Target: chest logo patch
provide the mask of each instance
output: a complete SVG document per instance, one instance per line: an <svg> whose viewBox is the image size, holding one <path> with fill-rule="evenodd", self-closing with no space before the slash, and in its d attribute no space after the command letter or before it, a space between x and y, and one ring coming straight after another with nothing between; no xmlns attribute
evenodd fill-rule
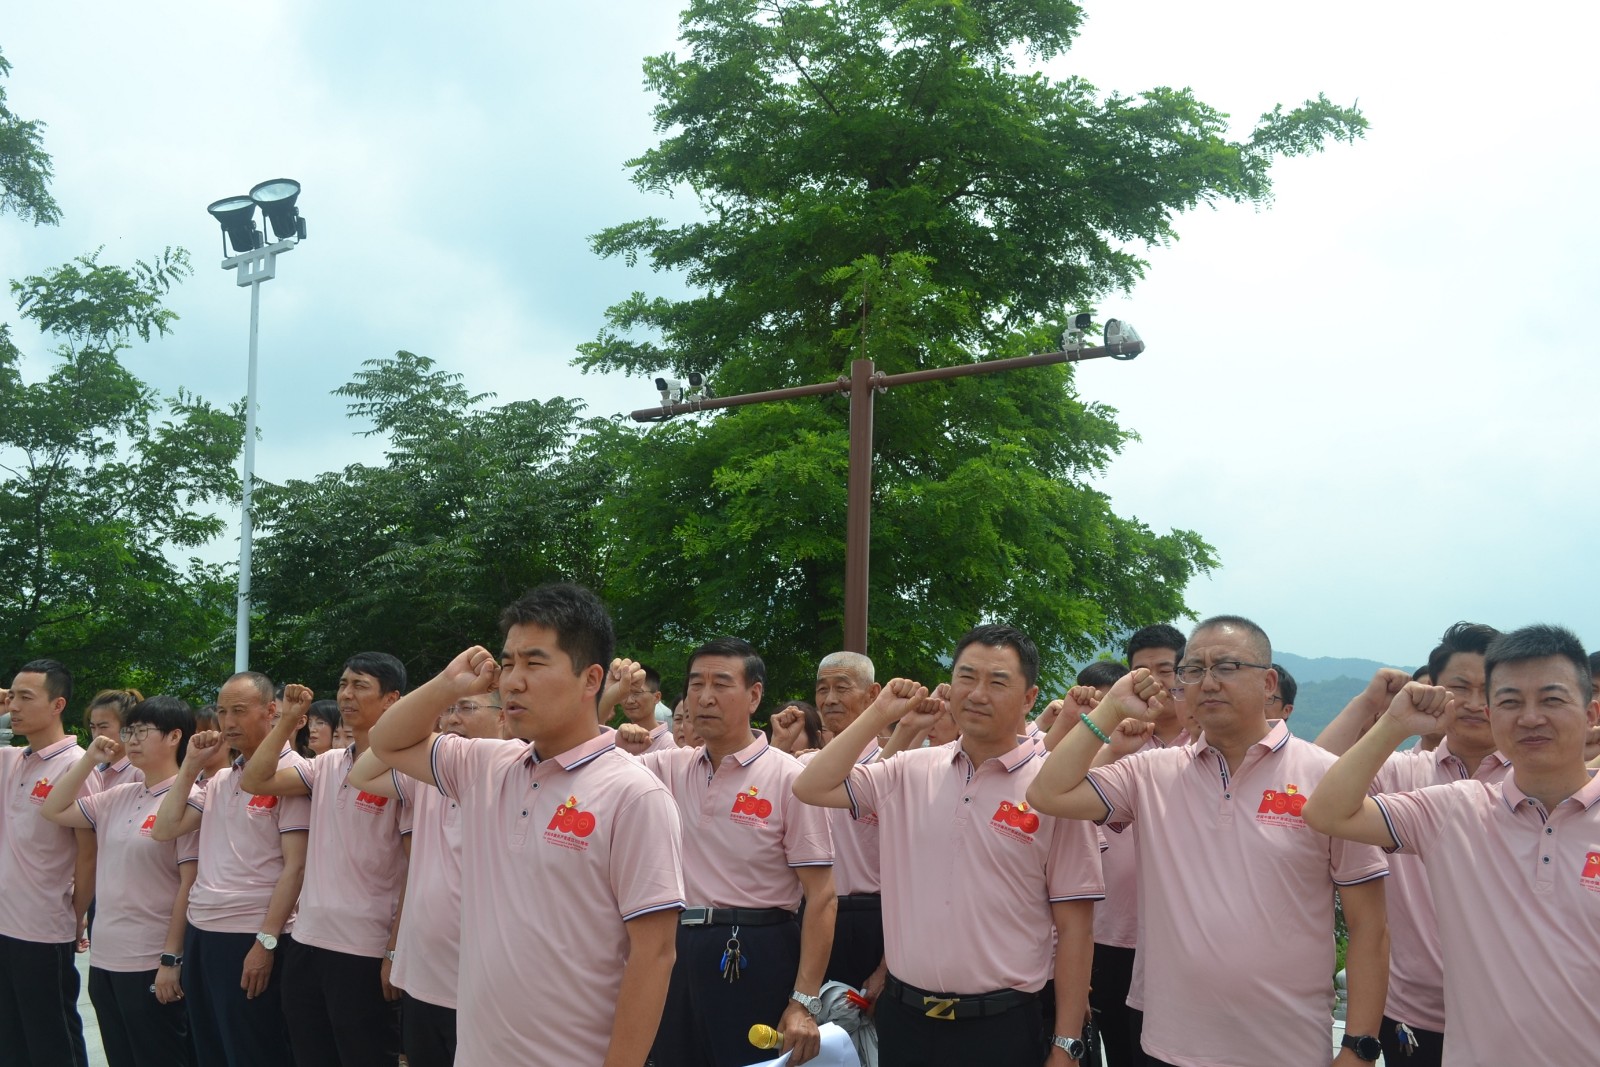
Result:
<svg viewBox="0 0 1600 1067"><path fill-rule="evenodd" d="M751 786L735 796L730 813L730 818L734 821L752 825L765 825L765 820L772 815L774 807L771 801L759 796L757 787Z"/></svg>
<svg viewBox="0 0 1600 1067"><path fill-rule="evenodd" d="M1600 893L1600 851L1591 850L1587 852L1580 880L1580 884L1585 888L1594 892Z"/></svg>
<svg viewBox="0 0 1600 1067"><path fill-rule="evenodd" d="M1281 790L1265 789L1256 814L1257 821L1266 824L1304 828L1305 824L1302 814L1306 799L1295 784L1288 784Z"/></svg>
<svg viewBox="0 0 1600 1067"><path fill-rule="evenodd" d="M278 804L279 798L275 796L259 795L253 795L247 805L247 813L256 816L262 816L271 814Z"/></svg>
<svg viewBox="0 0 1600 1067"><path fill-rule="evenodd" d="M38 779L32 789L29 799L34 802L41 803L48 798L52 787L50 781L46 776Z"/></svg>
<svg viewBox="0 0 1600 1067"><path fill-rule="evenodd" d="M386 808L389 798L363 791L358 791L356 805L359 810L375 814L381 814Z"/></svg>
<svg viewBox="0 0 1600 1067"><path fill-rule="evenodd" d="M149 814L144 820L139 829L140 836L151 837L156 818L156 814Z"/></svg>
<svg viewBox="0 0 1600 1067"><path fill-rule="evenodd" d="M597 828L597 818L590 812L582 811L578 800L575 796L570 796L565 802L557 807L544 832L544 840L554 845L576 851L585 851L589 846L588 839Z"/></svg>
<svg viewBox="0 0 1600 1067"><path fill-rule="evenodd" d="M991 819L990 828L1015 840L1030 842L1042 823L1039 817L1026 802L1016 803L1009 801L1002 801Z"/></svg>

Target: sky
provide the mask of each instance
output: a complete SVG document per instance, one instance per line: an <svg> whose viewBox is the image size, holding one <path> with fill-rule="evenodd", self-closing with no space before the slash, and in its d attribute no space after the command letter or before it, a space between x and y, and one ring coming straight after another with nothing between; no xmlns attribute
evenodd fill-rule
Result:
<svg viewBox="0 0 1600 1067"><path fill-rule="evenodd" d="M1083 34L1045 73L1082 76L1106 93L1181 86L1230 116L1242 138L1264 110L1317 95L1360 107L1372 125L1364 141L1276 165L1272 205L1203 207L1177 221L1178 241L1149 251L1146 279L1096 309L1134 323L1149 347L1138 360L1081 365L1077 388L1139 433L1099 483L1117 511L1160 529L1196 529L1216 550L1221 565L1187 591L1195 612L1249 615L1287 651L1417 664L1451 621L1563 623L1600 648L1594 533L1600 526L1597 348L1582 310L1600 289L1595 80L1590 49L1600 17L1593 5L1287 4L1265 0L1088 0ZM573 369L574 346L595 336L605 308L634 290L672 294L673 280L595 257L587 238L606 226L649 215L696 218L693 198L648 196L631 185L624 162L655 142L641 60L677 48L677 6L662 0L583 5L150 1L14 4L0 30L11 110L45 122L63 225L37 228L0 219L0 278L23 277L104 245L104 261L126 263L178 244L192 251L197 273L174 292L175 334L126 357L150 384L227 403L244 394L249 294L220 269L221 237L205 205L274 177L299 179L309 235L263 287L257 476L275 482L381 456L332 394L364 361L411 349L505 400L564 395L605 416L653 403L651 382ZM32 377L47 371L47 347L5 308Z"/></svg>

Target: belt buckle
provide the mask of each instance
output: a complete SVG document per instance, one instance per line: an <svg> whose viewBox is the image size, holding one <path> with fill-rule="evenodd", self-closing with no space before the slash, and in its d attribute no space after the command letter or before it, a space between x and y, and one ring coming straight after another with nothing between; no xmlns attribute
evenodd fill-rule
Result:
<svg viewBox="0 0 1600 1067"><path fill-rule="evenodd" d="M712 907L686 907L680 914L680 926L693 927L710 925L712 916Z"/></svg>
<svg viewBox="0 0 1600 1067"><path fill-rule="evenodd" d="M924 1006L928 1006L925 1012L926 1017L946 1021L952 1021L956 1020L955 1007L959 1002L960 998L943 998L930 995L925 995L922 1000Z"/></svg>

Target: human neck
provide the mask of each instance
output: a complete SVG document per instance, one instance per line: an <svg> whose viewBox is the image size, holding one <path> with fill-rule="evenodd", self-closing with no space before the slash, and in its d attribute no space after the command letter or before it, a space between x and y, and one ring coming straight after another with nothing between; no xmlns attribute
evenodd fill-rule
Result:
<svg viewBox="0 0 1600 1067"><path fill-rule="evenodd" d="M975 767L989 759L1003 756L1016 748L1019 742L1014 735L1009 737L1003 736L993 740L980 740L964 733L960 739L961 748Z"/></svg>
<svg viewBox="0 0 1600 1067"><path fill-rule="evenodd" d="M178 765L174 757L170 757L164 760L158 760L149 766L140 769L145 781L151 784L157 784L168 780L176 776L178 772Z"/></svg>
<svg viewBox="0 0 1600 1067"><path fill-rule="evenodd" d="M747 724L742 728L736 728L728 737L717 742L703 740L706 752L714 767L719 766L726 757L732 756L750 746L755 740Z"/></svg>
<svg viewBox="0 0 1600 1067"><path fill-rule="evenodd" d="M655 719L654 711L653 707L641 712L639 717L635 718L630 716L627 717L629 722L648 731L654 731L658 724Z"/></svg>
<svg viewBox="0 0 1600 1067"><path fill-rule="evenodd" d="M366 729L354 729L354 739L355 755L358 759L368 748L368 739L369 731Z"/></svg>
<svg viewBox="0 0 1600 1067"><path fill-rule="evenodd" d="M1184 723L1177 715L1157 718L1154 723L1154 735L1164 743L1170 744L1178 738L1184 731Z"/></svg>
<svg viewBox="0 0 1600 1067"><path fill-rule="evenodd" d="M586 709L578 709L574 714L567 716L564 722L554 723L550 732L529 739L536 755L542 760L567 752L599 736L600 726Z"/></svg>
<svg viewBox="0 0 1600 1067"><path fill-rule="evenodd" d="M1448 750L1450 754L1462 762L1469 776L1475 774L1483 760L1496 750L1492 740L1485 744L1475 744L1464 739L1447 737Z"/></svg>
<svg viewBox="0 0 1600 1067"><path fill-rule="evenodd" d="M60 741L66 736L65 731L58 719L52 721L48 727L27 735L28 746L35 751L48 747Z"/></svg>
<svg viewBox="0 0 1600 1067"><path fill-rule="evenodd" d="M1586 766L1579 762L1548 770L1532 770L1524 764L1514 765L1512 773L1517 788L1529 797L1536 800L1549 812L1589 784L1590 777Z"/></svg>
<svg viewBox="0 0 1600 1067"><path fill-rule="evenodd" d="M1207 727L1205 733L1207 744L1221 753L1231 773L1236 771L1251 747L1262 740L1269 731L1267 721L1263 718L1218 729Z"/></svg>

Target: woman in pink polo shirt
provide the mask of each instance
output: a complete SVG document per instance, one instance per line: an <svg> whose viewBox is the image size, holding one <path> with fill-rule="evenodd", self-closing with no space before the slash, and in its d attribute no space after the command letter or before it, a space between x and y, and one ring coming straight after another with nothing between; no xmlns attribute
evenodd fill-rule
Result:
<svg viewBox="0 0 1600 1067"><path fill-rule="evenodd" d="M196 869L198 834L159 843L150 836L157 810L174 781L196 721L190 706L176 697L159 696L140 702L124 715L120 743L99 735L46 800L40 815L62 826L96 831L96 882L100 890L88 985L109 1067L186 1067L191 1061L188 1021L179 979L187 900ZM144 778L76 799L80 788L99 764L114 761L124 754Z"/></svg>

